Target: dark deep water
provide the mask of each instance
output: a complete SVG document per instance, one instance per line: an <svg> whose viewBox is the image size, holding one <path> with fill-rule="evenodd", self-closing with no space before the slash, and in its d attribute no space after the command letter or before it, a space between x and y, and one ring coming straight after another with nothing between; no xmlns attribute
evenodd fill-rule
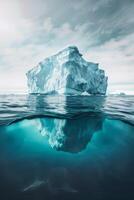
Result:
<svg viewBox="0 0 134 200"><path fill-rule="evenodd" d="M0 186L0 200L52 200L62 199L69 200L127 200L134 199L134 96L120 96L102 97L82 96L74 97L35 95L0 95Z"/></svg>

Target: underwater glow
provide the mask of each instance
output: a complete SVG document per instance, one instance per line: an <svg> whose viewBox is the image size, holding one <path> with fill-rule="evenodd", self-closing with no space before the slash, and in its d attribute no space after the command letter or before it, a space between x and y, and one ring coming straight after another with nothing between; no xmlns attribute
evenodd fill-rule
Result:
<svg viewBox="0 0 134 200"><path fill-rule="evenodd" d="M0 189L0 197L4 200L13 199L21 200L37 198L38 199L53 199L57 200L61 198L68 200L75 200L88 199L90 197L95 200L99 197L103 199L108 199L112 200L126 198L134 196L132 187L133 183L133 170L134 160L133 156L134 146L134 125L133 111L134 105L133 96L113 96L109 97L91 96L63 96L31 95L27 96L23 95L3 95L0 100L1 104L0 133Z"/></svg>

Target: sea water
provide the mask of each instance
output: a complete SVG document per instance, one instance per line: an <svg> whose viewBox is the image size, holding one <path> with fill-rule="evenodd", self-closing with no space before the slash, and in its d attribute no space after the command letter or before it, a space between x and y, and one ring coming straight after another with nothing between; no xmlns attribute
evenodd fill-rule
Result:
<svg viewBox="0 0 134 200"><path fill-rule="evenodd" d="M134 198L134 96L111 96L107 97L99 96L64 96L32 95L0 95L0 200L46 200L51 199L58 200L62 199L69 200L108 200L129 200Z"/></svg>

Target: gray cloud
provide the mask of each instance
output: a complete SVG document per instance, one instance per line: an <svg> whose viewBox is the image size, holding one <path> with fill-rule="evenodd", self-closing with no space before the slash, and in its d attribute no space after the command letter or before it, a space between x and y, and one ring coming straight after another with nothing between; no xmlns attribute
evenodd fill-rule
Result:
<svg viewBox="0 0 134 200"><path fill-rule="evenodd" d="M44 23L45 19L50 18L55 27L59 28L62 24L67 23L72 27L81 26L84 24L88 25L88 29L83 32L83 38L88 31L89 35L89 40L92 41L92 45L99 45L113 38L118 39L132 33L134 30L134 19L133 15L134 5L134 0L126 0L128 1L122 0L82 0L84 1L76 0L69 1L63 0L57 0L55 1L51 0L47 1L39 0L38 3L34 0L32 1L28 1L24 0L22 4L23 11L24 16L33 20L37 20L40 27ZM42 35L44 34L42 31ZM89 45L91 45L91 41Z"/></svg>

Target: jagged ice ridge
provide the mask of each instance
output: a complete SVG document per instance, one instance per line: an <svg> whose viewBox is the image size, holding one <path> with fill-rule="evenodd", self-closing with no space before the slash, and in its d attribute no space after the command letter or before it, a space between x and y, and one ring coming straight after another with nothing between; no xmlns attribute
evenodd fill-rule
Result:
<svg viewBox="0 0 134 200"><path fill-rule="evenodd" d="M67 48L52 56L45 59L41 62L35 67L27 72L28 85L29 93L35 93L50 94L52 93L70 95L80 95L84 93L88 94L97 95L95 94L105 95L107 87L107 78L105 74L104 70L98 68L98 64L90 62L84 60L77 47L73 46L71 46Z"/></svg>

